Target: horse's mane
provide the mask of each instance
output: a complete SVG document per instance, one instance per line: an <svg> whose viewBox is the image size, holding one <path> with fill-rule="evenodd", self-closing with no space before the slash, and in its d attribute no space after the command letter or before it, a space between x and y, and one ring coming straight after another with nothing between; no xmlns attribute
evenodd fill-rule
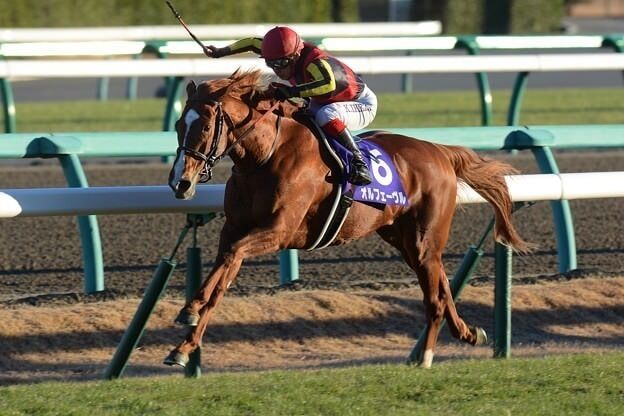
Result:
<svg viewBox="0 0 624 416"><path fill-rule="evenodd" d="M206 103L212 101L222 101L226 98L239 100L250 107L262 112L271 108L274 103L274 99L268 99L264 98L266 89L270 80L269 76L263 74L261 70L257 69L248 70L244 71L239 68L233 74L226 78L201 82L192 96L188 100ZM290 117L300 109L302 105L295 103L286 102L280 104L278 108L274 110L283 116Z"/></svg>
<svg viewBox="0 0 624 416"><path fill-rule="evenodd" d="M201 82L198 86L195 98L204 101L212 100L217 101L221 100L226 97L237 99L251 105L255 103L254 98L264 90L267 83L265 78L259 69L255 69L244 71L239 68L231 75L227 78Z"/></svg>

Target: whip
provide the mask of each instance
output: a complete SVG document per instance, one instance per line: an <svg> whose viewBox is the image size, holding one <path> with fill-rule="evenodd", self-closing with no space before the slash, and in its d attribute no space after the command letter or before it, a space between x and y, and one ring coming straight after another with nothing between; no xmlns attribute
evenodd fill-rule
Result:
<svg viewBox="0 0 624 416"><path fill-rule="evenodd" d="M174 7L170 1L166 0L166 3L176 18L185 29L191 37L197 44L201 46L204 52L208 56L212 56L212 51L205 46L191 31L187 25L186 25L181 16Z"/></svg>

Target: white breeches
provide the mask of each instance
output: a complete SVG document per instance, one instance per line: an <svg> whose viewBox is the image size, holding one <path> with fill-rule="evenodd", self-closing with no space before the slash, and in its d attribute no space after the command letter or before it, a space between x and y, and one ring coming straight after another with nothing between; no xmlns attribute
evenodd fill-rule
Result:
<svg viewBox="0 0 624 416"><path fill-rule="evenodd" d="M340 119L349 130L359 130L364 128L371 123L376 114L377 108L377 96L366 86L356 101L337 102L325 105L319 104L311 100L307 109L314 114L315 120L319 126L323 126L332 120L336 119Z"/></svg>

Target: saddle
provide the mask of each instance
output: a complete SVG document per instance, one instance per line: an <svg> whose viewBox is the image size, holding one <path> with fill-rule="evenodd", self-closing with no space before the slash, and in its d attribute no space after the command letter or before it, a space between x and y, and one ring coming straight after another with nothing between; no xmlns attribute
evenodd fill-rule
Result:
<svg viewBox="0 0 624 416"><path fill-rule="evenodd" d="M383 210L386 205L409 206L409 201L394 163L393 157L376 141L363 139L370 137L380 131L369 131L355 137L356 144L362 152L363 157L370 168L372 183L362 186L355 186L347 182L350 167L348 163L353 154L336 140L326 136L322 130L311 117L306 114L294 113L293 117L298 121L307 126L319 141L321 145L321 153L332 173L334 187L332 196L333 200L332 209L318 238L308 250L323 248L331 244L336 237L344 222L354 200Z"/></svg>
<svg viewBox="0 0 624 416"><path fill-rule="evenodd" d="M338 180L333 181L334 186L331 198L333 199L332 207L319 235L313 244L305 250L308 251L325 248L333 242L341 228L348 214L353 202L353 186L346 186L347 169L348 163L339 156L320 127L313 119L303 112L299 112L293 115L293 117L309 128L329 156L331 163L329 164L332 174L336 176Z"/></svg>

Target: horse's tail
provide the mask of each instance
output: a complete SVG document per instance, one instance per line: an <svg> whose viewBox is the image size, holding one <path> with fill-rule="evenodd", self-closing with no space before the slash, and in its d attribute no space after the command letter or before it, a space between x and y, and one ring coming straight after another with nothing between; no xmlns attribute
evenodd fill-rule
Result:
<svg viewBox="0 0 624 416"><path fill-rule="evenodd" d="M517 252L524 253L531 251L532 246L521 238L512 221L513 203L503 175L519 173L516 169L507 163L488 158L482 157L470 149L459 146L443 146L458 178L465 182L487 201L493 208L495 215L495 226L494 233L496 241L511 247Z"/></svg>

